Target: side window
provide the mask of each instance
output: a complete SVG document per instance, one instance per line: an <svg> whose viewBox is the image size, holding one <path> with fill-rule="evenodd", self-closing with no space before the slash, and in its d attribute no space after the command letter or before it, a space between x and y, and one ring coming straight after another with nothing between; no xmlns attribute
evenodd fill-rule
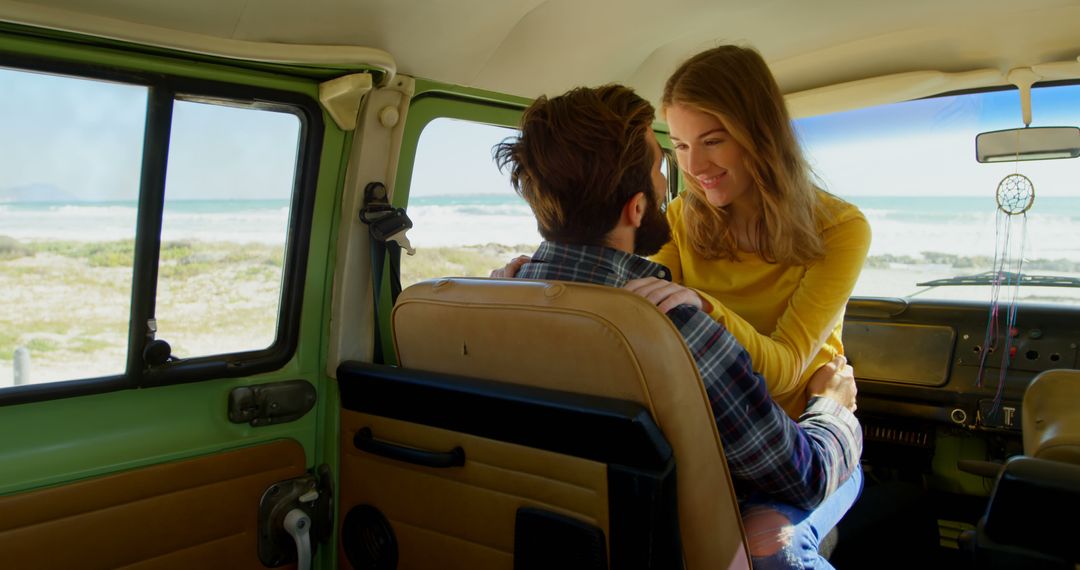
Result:
<svg viewBox="0 0 1080 570"><path fill-rule="evenodd" d="M528 204L512 190L508 172L500 172L493 159L493 147L501 141L518 135L517 129L471 121L441 117L430 120L420 133L412 173L407 212L415 225L408 234L416 252L415 256L402 255L401 280L403 288L426 279L450 276L485 276L514 257L533 253L542 240ZM673 153L666 149L661 168L669 182L668 200L677 195L679 176ZM667 134L660 134L662 141L667 141Z"/></svg>
<svg viewBox="0 0 1080 570"><path fill-rule="evenodd" d="M676 158L673 150L665 147L663 151L661 166L660 168L668 183L668 190L665 195L665 199L664 206L665 210L669 202L677 197L680 191L679 184L680 177Z"/></svg>
<svg viewBox="0 0 1080 570"><path fill-rule="evenodd" d="M132 292L134 243L147 93L145 87L2 69L0 73L0 190L0 286L3 308L0 312L0 386L123 374L127 355L127 334Z"/></svg>
<svg viewBox="0 0 1080 570"><path fill-rule="evenodd" d="M250 373L241 363L281 364L291 350L281 320L295 319L299 301L288 289L302 285L303 276L290 273L290 265L303 268L304 249L292 242L305 231L311 201L300 199L298 158L309 133L302 110L292 103L273 103L274 93L251 96L234 86L240 100L214 93L190 95L155 89L151 77L144 86L0 67L0 198L0 290L5 291L0 312L0 387L113 377L110 387L138 386L153 375L153 384ZM154 337L170 343L172 352L144 358L144 346ZM170 120L164 129L149 120L153 100L169 109ZM213 359L234 364L222 373L223 367L188 366ZM143 155L167 147L157 162Z"/></svg>
<svg viewBox="0 0 1080 570"><path fill-rule="evenodd" d="M296 115L199 102L177 101L174 106L165 195L156 318L158 336L170 342L173 355L180 358L265 349L275 341L282 273L300 125Z"/></svg>
<svg viewBox="0 0 1080 570"><path fill-rule="evenodd" d="M415 256L402 255L401 278L403 288L426 279L448 276L487 276L492 269L502 266L514 256L532 253L541 241L532 212L526 202L514 192L507 173L500 172L492 159L492 148L501 141L518 133L515 129L448 118L437 118L426 125L419 138L410 187L408 213L415 226L409 233L411 243L417 249Z"/></svg>

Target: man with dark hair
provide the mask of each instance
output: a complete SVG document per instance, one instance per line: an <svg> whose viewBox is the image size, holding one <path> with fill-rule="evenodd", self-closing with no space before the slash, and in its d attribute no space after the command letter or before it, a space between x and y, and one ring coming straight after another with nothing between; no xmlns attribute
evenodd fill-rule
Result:
<svg viewBox="0 0 1080 570"><path fill-rule="evenodd" d="M499 167L510 170L512 184L533 210L544 242L515 276L521 278L575 281L621 287L631 280L648 277L670 280L668 269L639 256L655 254L671 235L662 207L667 185L661 169L662 150L651 128L654 112L651 105L624 86L609 85L597 88L578 88L556 98L539 97L522 117L520 136L497 145L494 155ZM747 532L776 533L774 550L755 553L755 537L750 535L755 564L772 561L782 566L827 563L816 554L818 541L837 521L850 502L815 526L792 518L813 519L820 503L857 471L862 448L861 427L853 414L856 390L851 369L838 360L815 375L807 389L811 399L797 424L769 396L764 379L753 371L750 357L731 334L701 309L700 299L689 301L666 312L684 338L701 374L740 501ZM752 513L768 515L781 510L785 513L773 527L768 519L748 521ZM809 549L792 541L791 534L813 534ZM753 510L750 505L768 505L771 509ZM778 502L795 508L789 511L776 506ZM854 491L857 496L860 482L853 479ZM789 545L804 551L788 552Z"/></svg>

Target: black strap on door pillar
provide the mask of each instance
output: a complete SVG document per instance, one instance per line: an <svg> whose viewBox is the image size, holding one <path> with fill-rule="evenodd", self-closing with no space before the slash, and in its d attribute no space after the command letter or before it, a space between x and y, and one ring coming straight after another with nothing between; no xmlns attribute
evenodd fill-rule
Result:
<svg viewBox="0 0 1080 570"><path fill-rule="evenodd" d="M404 233L413 226L403 208L395 208L389 203L385 186L379 182L371 182L365 188L364 204L359 213L359 221L369 226L371 252L373 295L375 322L374 339L374 363L384 363L382 340L382 326L388 317L380 314L380 309L385 266L389 263L390 298L392 307L401 291L400 272L401 249L403 245L411 255L413 251Z"/></svg>

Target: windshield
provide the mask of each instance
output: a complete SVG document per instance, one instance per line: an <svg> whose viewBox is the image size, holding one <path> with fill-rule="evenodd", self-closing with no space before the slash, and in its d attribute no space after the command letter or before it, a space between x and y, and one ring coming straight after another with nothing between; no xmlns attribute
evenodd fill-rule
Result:
<svg viewBox="0 0 1080 570"><path fill-rule="evenodd" d="M1080 289L1074 279L1080 277L1080 160L1072 159L981 164L975 160L975 137L979 132L1023 127L1019 93L1011 90L938 97L802 119L794 121L808 158L823 187L860 207L872 227L873 239L867 262L853 295L989 301L994 275L1008 270L1000 284L1015 283L1017 268L1022 274L1018 296L1021 302L1080 304ZM1056 85L1032 89L1032 126L1074 126L1080 124L1080 85ZM1034 187L1035 199L1025 216L998 216L996 197L998 185L1008 174L1026 175ZM1036 276L1060 277L1065 279L1040 279ZM1004 243L1010 254L1001 254Z"/></svg>

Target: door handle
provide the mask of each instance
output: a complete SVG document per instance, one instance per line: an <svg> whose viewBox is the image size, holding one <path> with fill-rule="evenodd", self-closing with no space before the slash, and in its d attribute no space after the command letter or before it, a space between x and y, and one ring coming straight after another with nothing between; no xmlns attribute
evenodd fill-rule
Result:
<svg viewBox="0 0 1080 570"><path fill-rule="evenodd" d="M465 453L462 447L457 446L447 452L427 451L399 445L375 439L370 428L364 427L357 432L353 441L355 446L359 449L366 452L392 459L429 467L442 468L463 466L465 462Z"/></svg>

